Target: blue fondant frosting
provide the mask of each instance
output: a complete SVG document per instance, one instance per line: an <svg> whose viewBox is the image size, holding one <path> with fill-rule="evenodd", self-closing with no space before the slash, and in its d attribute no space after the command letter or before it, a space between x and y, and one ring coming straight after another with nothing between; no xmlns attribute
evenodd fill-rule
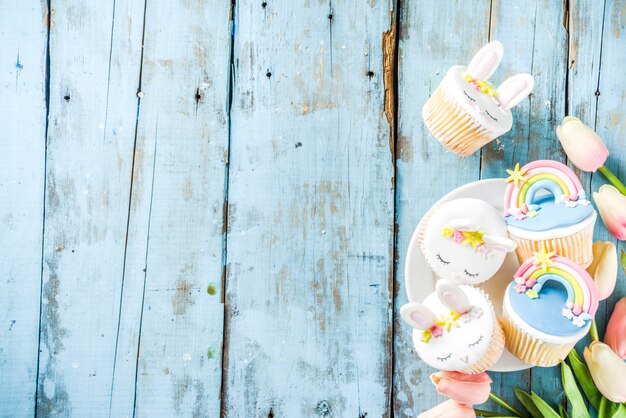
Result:
<svg viewBox="0 0 626 418"><path fill-rule="evenodd" d="M529 298L525 293L517 293L514 288L516 283L512 282L507 288L507 293L512 310L525 322L536 329L546 334L557 336L570 336L578 333L582 330L562 315L562 311L568 299L568 291L560 282L552 280L547 280L542 286L537 299Z"/></svg>
<svg viewBox="0 0 626 418"><path fill-rule="evenodd" d="M559 199L555 201L553 195L546 195L539 197L535 197L532 204L536 206L537 216L533 217L527 217L521 221L512 216L505 216L505 222L510 226L529 231L544 231L556 228L572 226L584 220L593 214L594 210L591 205L584 205L580 204L573 207L569 207ZM542 182L537 182L532 187L540 184ZM535 194L529 192L527 196Z"/></svg>

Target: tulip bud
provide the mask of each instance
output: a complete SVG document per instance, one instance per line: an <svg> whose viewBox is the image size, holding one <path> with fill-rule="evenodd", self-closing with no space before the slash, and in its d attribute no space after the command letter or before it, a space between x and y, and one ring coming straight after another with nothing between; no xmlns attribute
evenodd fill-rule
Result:
<svg viewBox="0 0 626 418"><path fill-rule="evenodd" d="M615 288L618 270L617 251L615 245L609 242L596 241L593 245L593 262L587 267L587 271L594 280L599 300L603 300L609 297Z"/></svg>
<svg viewBox="0 0 626 418"><path fill-rule="evenodd" d="M577 118L570 116L566 116L563 120L561 125L556 128L556 133L567 156L572 163L578 168L583 171L590 172L595 172L598 168L604 164L609 154L607 149L601 138L595 132L585 125Z"/></svg>
<svg viewBox="0 0 626 418"><path fill-rule="evenodd" d="M438 393L463 404L472 405L484 403L488 400L491 389L491 378L485 373L471 375L453 371L441 371L431 375L431 381L436 387Z"/></svg>
<svg viewBox="0 0 626 418"><path fill-rule="evenodd" d="M599 391L610 401L619 403L626 402L626 386L624 383L624 376L626 376L626 363L606 344L597 341L593 341L590 346L585 348L583 353L593 381Z"/></svg>
<svg viewBox="0 0 626 418"><path fill-rule="evenodd" d="M417 418L475 418L476 415L472 407L464 404L461 404L451 399L446 401L445 401L427 411L420 413Z"/></svg>
<svg viewBox="0 0 626 418"><path fill-rule="evenodd" d="M624 360L626 360L626 297L624 297L618 301L608 322L605 334L604 342L620 357Z"/></svg>
<svg viewBox="0 0 626 418"><path fill-rule="evenodd" d="M626 197L622 194L614 187L610 185L602 185L598 191L593 193L594 201L602 219L610 233L620 240L626 240Z"/></svg>

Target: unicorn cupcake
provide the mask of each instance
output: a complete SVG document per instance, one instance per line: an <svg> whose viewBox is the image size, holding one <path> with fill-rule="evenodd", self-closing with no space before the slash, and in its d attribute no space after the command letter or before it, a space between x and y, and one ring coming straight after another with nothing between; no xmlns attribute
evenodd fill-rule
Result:
<svg viewBox="0 0 626 418"><path fill-rule="evenodd" d="M503 45L496 40L481 48L471 61L468 67L458 65L450 68L444 78L423 107L422 114L426 126L433 136L445 147L461 157L469 156L486 144L510 130L512 126L512 116L511 109L528 96L533 89L534 79L530 74L518 74L506 80L496 89L487 80L497 69L503 55Z"/></svg>

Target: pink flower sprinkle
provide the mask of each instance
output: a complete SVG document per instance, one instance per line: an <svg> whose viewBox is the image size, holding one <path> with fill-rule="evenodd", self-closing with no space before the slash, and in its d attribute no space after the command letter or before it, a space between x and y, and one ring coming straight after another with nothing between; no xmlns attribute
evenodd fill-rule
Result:
<svg viewBox="0 0 626 418"><path fill-rule="evenodd" d="M461 231L457 230L455 230L453 234L453 239L455 242L461 244L464 239L464 237Z"/></svg>
<svg viewBox="0 0 626 418"><path fill-rule="evenodd" d="M437 325L436 325L431 328L431 335L435 338L436 338L440 337L443 333L443 328Z"/></svg>
<svg viewBox="0 0 626 418"><path fill-rule="evenodd" d="M519 284L515 286L514 289L517 293L525 293L526 291L526 286L522 284Z"/></svg>

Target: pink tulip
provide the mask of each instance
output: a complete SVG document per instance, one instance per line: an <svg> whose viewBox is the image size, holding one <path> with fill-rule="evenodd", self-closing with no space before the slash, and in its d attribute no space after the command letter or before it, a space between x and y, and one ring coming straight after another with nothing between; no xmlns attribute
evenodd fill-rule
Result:
<svg viewBox="0 0 626 418"><path fill-rule="evenodd" d="M463 404L472 405L484 403L488 400L491 388L492 381L486 373L474 374L475 375L465 374L454 371L441 371L431 375L431 381L436 387L438 393L446 396L451 399Z"/></svg>
<svg viewBox="0 0 626 418"><path fill-rule="evenodd" d="M622 297L617 303L607 325L604 341L616 354L624 360L626 360L626 297Z"/></svg>
<svg viewBox="0 0 626 418"><path fill-rule="evenodd" d="M595 132L585 125L577 118L570 116L566 116L563 120L561 125L556 128L556 133L566 154L571 162L578 168L583 171L590 172L594 172L604 164L609 154L608 150L600 137Z"/></svg>
<svg viewBox="0 0 626 418"><path fill-rule="evenodd" d="M598 191L593 193L593 196L598 210L602 219L610 233L620 240L626 240L626 197L622 194L614 187L610 185L602 185Z"/></svg>
<svg viewBox="0 0 626 418"><path fill-rule="evenodd" d="M445 401L427 411L423 412L418 415L418 418L474 418L477 416L471 406L459 403L451 399L446 401Z"/></svg>

